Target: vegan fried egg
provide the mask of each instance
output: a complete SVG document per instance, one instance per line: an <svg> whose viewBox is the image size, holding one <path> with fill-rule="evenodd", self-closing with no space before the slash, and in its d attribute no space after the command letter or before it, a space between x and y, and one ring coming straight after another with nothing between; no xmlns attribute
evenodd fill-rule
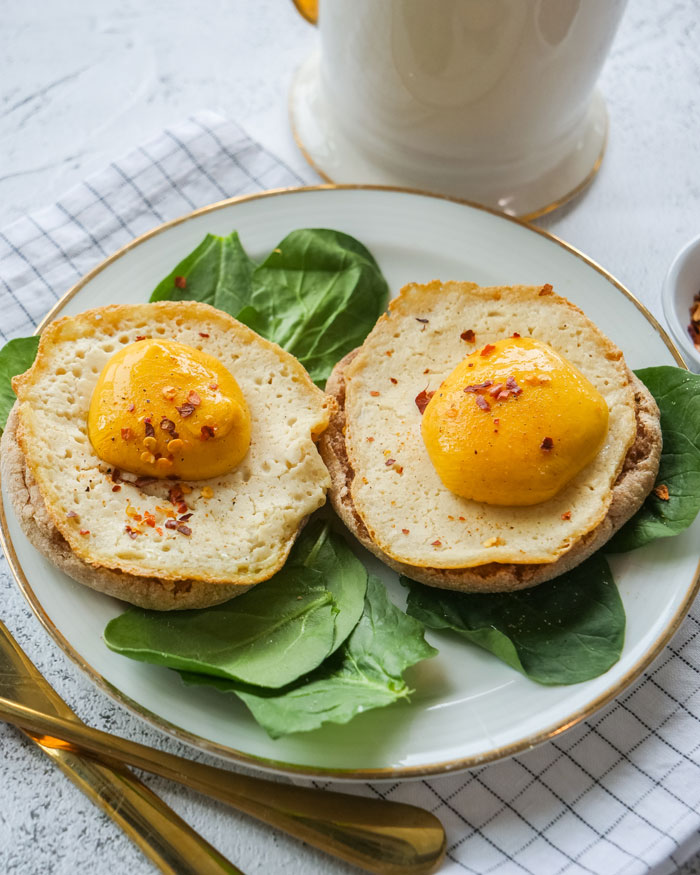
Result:
<svg viewBox="0 0 700 875"><path fill-rule="evenodd" d="M467 283L435 283L405 286L362 346L339 363L327 386L340 408L320 444L332 478L331 497L338 512L365 545L392 566L415 579L439 586L476 591L518 589L544 581L577 564L605 541L637 509L654 483L661 443L656 402L627 368L621 353L579 309L547 287L480 287Z"/></svg>
<svg viewBox="0 0 700 875"><path fill-rule="evenodd" d="M154 608L195 607L218 603L273 575L282 566L304 518L324 503L329 478L314 441L327 425L332 404L293 357L227 315L207 305L193 302L161 302L151 304L105 307L55 321L44 331L34 366L12 382L19 400L3 440L3 468L8 472L11 492L31 501L34 521L24 528L40 549L56 544L54 559L70 574L89 585L138 604Z"/></svg>

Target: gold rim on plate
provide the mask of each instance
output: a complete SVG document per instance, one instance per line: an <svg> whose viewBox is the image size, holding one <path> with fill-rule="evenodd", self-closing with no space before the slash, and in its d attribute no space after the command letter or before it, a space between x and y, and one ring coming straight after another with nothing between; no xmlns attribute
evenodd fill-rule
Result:
<svg viewBox="0 0 700 875"><path fill-rule="evenodd" d="M4 505L0 494L0 544L3 548L11 571L22 593L40 622L65 654L88 675L97 686L137 716L177 739L205 751L244 765L299 777L334 778L359 781L430 777L476 767L520 753L556 737L592 715L616 697L640 675L670 641L688 612L700 588L700 560L696 568L694 577L681 604L661 635L647 652L613 687L585 706L554 725L511 744L481 754L424 766L362 769L340 769L306 766L244 753L226 745L210 741L178 726L150 711L115 687L86 662L57 628L42 606L21 566L10 535ZM522 226L552 241L583 261L603 276L641 312L662 340L679 366L687 370L682 357L658 321L634 295L598 264L556 236L521 219L506 215L495 209L451 196L392 186L327 184L307 187L274 189L224 200L201 208L140 235L94 268L59 299L37 328L36 334L57 316L69 301L96 276L125 254L152 237L196 217L243 202L304 192L343 190L386 191L444 200L482 211Z"/></svg>

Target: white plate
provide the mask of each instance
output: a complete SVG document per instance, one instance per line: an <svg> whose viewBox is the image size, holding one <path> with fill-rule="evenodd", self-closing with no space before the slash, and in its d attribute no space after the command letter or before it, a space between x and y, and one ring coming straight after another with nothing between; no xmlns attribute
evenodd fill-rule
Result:
<svg viewBox="0 0 700 875"><path fill-rule="evenodd" d="M59 572L30 546L9 509L3 527L8 557L25 596L54 639L100 685L124 705L170 734L236 761L291 774L326 775L355 780L422 776L468 767L524 750L577 723L623 690L668 641L688 609L698 586L699 519L688 531L613 560L612 564L628 617L626 641L621 660L604 676L576 686L546 687L533 683L486 653L447 634L427 633L441 653L411 670L408 679L416 691L411 701L361 715L345 726L334 725L274 741L252 720L241 701L210 689L184 688L175 672L129 660L108 650L100 637L106 623L126 608L124 604L81 586ZM544 233L478 207L413 192L366 188L323 188L275 192L217 204L147 234L98 267L60 302L51 317L111 303L146 301L152 289L207 233L226 234L236 228L252 257L263 257L293 228L328 227L351 233L367 245L376 257L394 293L406 282L455 279L487 284L550 284L579 306L622 348L631 367L680 363L680 358L654 319L610 276L577 252ZM386 581L393 599L403 607L405 596L395 574L368 557L372 569Z"/></svg>

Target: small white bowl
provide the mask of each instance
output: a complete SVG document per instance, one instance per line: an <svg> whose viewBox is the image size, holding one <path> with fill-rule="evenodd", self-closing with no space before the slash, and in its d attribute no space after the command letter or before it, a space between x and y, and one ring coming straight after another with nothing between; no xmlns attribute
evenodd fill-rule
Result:
<svg viewBox="0 0 700 875"><path fill-rule="evenodd" d="M700 373L700 353L691 340L688 330L690 319L690 311L694 297L700 290L700 235L687 244L678 254L671 265L664 281L662 298L665 317L690 369Z"/></svg>

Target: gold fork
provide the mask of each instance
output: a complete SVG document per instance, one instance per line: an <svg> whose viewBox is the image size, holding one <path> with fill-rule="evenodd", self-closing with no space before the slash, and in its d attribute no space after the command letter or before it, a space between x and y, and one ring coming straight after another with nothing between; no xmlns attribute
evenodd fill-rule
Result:
<svg viewBox="0 0 700 875"><path fill-rule="evenodd" d="M116 770L121 770L125 763L169 778L228 804L338 857L379 875L427 875L439 867L445 852L445 834L441 823L434 815L416 806L285 784L251 777L186 759L105 733L83 724L69 711L73 719L61 715L41 713L22 693L27 681L3 680L3 669L7 676L4 655L10 645L32 667L32 682L48 685L14 641L9 645L7 628L0 624L0 718L30 731L45 749L90 757ZM12 667L17 677L16 659Z"/></svg>

